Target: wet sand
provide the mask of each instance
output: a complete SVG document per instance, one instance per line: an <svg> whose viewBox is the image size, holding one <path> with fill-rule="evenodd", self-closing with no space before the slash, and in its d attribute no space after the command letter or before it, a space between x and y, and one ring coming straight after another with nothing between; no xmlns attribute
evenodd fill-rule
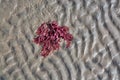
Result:
<svg viewBox="0 0 120 80"><path fill-rule="evenodd" d="M120 80L120 0L0 0L0 80ZM48 57L44 58L40 56L40 52L41 48L32 41L35 35L35 32L41 23L54 20L57 21L59 25L67 25L70 29L70 33L74 36L74 40L73 40L70 48L66 49L64 42L61 44L61 48L57 51L52 53Z"/></svg>

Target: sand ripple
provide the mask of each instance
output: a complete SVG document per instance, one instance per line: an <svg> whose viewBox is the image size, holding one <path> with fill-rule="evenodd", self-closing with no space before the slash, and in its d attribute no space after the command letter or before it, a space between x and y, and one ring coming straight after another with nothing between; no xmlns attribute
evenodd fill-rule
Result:
<svg viewBox="0 0 120 80"><path fill-rule="evenodd" d="M120 80L120 0L0 0L0 80ZM66 25L70 27L70 32L74 37L71 47L68 49L65 48L64 43L62 44L62 48L48 57L44 59L43 57L39 56L40 49L37 45L32 42L32 40L35 34L35 31L41 23L52 20L56 20L61 25Z"/></svg>

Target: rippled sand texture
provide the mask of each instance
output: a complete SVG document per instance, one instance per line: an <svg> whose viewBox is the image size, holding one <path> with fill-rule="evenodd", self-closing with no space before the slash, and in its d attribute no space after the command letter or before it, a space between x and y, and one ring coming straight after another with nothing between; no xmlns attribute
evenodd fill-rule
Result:
<svg viewBox="0 0 120 80"><path fill-rule="evenodd" d="M120 0L0 0L0 80L120 80ZM70 30L74 37L71 47L68 49L65 48L65 42L62 43L62 48L45 58L39 55L40 47L32 42L32 40L35 35L35 31L41 23L48 21L52 21L53 20L57 20L60 25L65 25L69 26Z"/></svg>

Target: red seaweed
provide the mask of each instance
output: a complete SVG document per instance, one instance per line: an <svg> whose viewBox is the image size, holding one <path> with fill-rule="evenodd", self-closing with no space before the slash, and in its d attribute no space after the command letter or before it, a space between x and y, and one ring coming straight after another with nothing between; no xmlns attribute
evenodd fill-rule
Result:
<svg viewBox="0 0 120 80"><path fill-rule="evenodd" d="M58 50L60 47L60 40L61 38L65 40L66 40L67 44L66 48L67 47L68 48L69 47L72 40L73 40L73 36L68 32L69 30L70 29L66 26L59 26L56 21L51 21L53 22L48 22L41 24L41 26L37 29L36 33L37 35L38 36L34 38L34 42L37 44L38 44L42 46L41 55L45 57L49 55L51 51Z"/></svg>

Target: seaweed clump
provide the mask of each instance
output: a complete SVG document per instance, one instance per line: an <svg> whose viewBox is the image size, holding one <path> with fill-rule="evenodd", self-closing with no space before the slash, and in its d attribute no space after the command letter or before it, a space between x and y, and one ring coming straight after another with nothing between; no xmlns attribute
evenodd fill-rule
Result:
<svg viewBox="0 0 120 80"><path fill-rule="evenodd" d="M50 52L56 50L60 48L60 40L61 38L65 40L67 42L66 47L68 48L69 47L71 42L73 38L73 36L68 32L69 30L70 29L66 26L59 26L56 21L51 21L53 22L48 22L41 24L39 28L38 28L36 32L37 35L38 36L34 38L34 42L37 44L38 44L42 46L41 55L45 57L49 55Z"/></svg>

